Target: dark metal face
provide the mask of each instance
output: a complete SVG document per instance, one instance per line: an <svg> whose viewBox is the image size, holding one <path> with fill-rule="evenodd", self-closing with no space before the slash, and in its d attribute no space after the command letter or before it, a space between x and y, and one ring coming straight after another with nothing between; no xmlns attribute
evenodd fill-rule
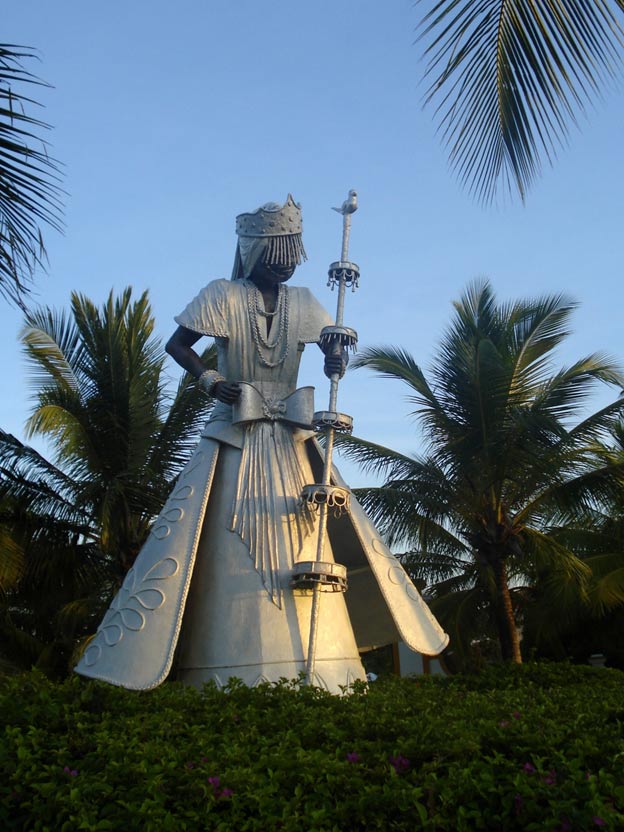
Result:
<svg viewBox="0 0 624 832"><path fill-rule="evenodd" d="M288 281L295 271L296 264L270 263L259 261L253 268L250 278L254 283L270 284L274 285Z"/></svg>

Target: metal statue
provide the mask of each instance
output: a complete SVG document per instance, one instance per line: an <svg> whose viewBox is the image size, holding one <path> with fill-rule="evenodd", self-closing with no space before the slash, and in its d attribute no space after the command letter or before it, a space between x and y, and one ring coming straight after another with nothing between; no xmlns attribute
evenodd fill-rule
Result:
<svg viewBox="0 0 624 832"><path fill-rule="evenodd" d="M357 335L342 324L345 285L357 285L358 268L347 260L350 219L358 204L353 191L340 210L343 216L343 259L330 267L330 281L338 285L338 311L335 322L306 288L286 285L304 257L300 208L289 195L283 206L272 202L236 218L238 241L231 281L217 280L208 284L175 320L179 324L166 349L217 401L197 446L123 584L76 668L79 673L133 689L150 689L172 674L190 685L212 680L221 686L234 676L249 684L296 677L305 670L309 682L336 693L364 675L359 652L402 639L413 649L432 656L442 651L448 641L419 594L331 464L334 429L351 429L351 418L336 412L337 385L347 366L347 347L354 346ZM329 411L314 412L312 387L296 387L301 353L307 343L318 343L325 355L325 373L331 380ZM193 346L204 335L215 338L219 370L206 370ZM328 432L324 454L315 438L315 428Z"/></svg>

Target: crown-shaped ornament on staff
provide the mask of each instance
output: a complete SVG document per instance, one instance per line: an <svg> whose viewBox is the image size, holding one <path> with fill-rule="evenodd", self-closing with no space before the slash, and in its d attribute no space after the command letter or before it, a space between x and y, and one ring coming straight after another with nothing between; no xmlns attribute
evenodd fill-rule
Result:
<svg viewBox="0 0 624 832"><path fill-rule="evenodd" d="M318 537L315 561L298 562L293 569L291 584L296 589L309 589L313 591L306 669L306 680L308 684L314 684L316 646L321 592L347 591L346 566L324 560L324 550L327 536L327 522L329 510L338 516L349 508L350 490L331 483L332 458L336 431L351 433L353 425L352 417L337 411L337 399L340 374L335 372L330 379L330 392L328 409L314 413L314 427L325 434L325 455L322 482L304 486L301 498L303 503L319 513ZM323 328L320 337L320 344L325 354L341 354L344 349L355 349L357 344L357 334L355 330L345 326L343 322L346 288L354 290L359 286L359 267L348 259L351 218L357 207L357 191L351 190L340 208L332 209L342 214L343 224L341 259L330 264L328 285L331 289L338 288L335 324Z"/></svg>

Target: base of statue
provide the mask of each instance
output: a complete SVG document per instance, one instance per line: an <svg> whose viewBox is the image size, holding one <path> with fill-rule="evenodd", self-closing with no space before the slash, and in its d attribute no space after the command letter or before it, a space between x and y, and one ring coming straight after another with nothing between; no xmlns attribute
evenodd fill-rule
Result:
<svg viewBox="0 0 624 832"><path fill-rule="evenodd" d="M223 668L188 668L178 673L178 678L186 684L199 688L212 681L221 689L235 678L252 688L264 683L274 683L283 680L300 679L305 673L306 667L304 662L277 662L259 665L246 665ZM313 685L334 694L348 693L347 688L357 681L365 681L360 660L343 659L316 660Z"/></svg>

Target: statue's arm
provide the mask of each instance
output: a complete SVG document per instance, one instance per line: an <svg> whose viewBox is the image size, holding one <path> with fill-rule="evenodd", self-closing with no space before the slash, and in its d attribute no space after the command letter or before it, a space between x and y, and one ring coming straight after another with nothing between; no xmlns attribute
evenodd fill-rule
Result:
<svg viewBox="0 0 624 832"><path fill-rule="evenodd" d="M303 343L317 342L325 355L324 370L326 376L330 378L337 373L341 379L347 369L348 361L348 354L346 349L339 344L328 344L325 348L320 345L319 336L324 327L334 325L334 320L319 302L309 289L296 287L297 297L299 298L300 308L304 311L302 327L299 340Z"/></svg>
<svg viewBox="0 0 624 832"><path fill-rule="evenodd" d="M198 379L206 372L206 368L202 362L200 357L193 348L194 344L203 336L183 326L179 326L165 345L166 352L182 367L193 376ZM209 393L223 403L232 404L240 397L240 388L238 384L229 382L221 377L218 381L210 383Z"/></svg>
<svg viewBox="0 0 624 832"><path fill-rule="evenodd" d="M176 330L165 345L166 352L182 367L194 377L199 378L206 369L199 356L192 347L202 336L182 326L178 326Z"/></svg>

